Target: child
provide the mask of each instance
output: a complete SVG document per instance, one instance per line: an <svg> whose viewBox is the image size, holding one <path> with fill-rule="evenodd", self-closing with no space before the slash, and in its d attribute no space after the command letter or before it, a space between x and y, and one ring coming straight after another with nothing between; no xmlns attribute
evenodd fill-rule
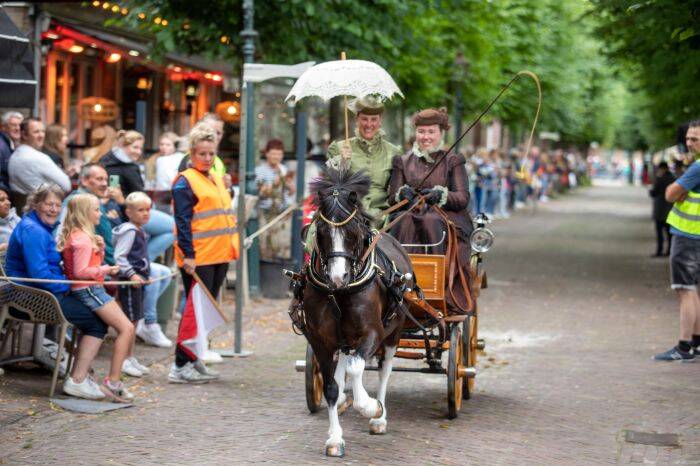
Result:
<svg viewBox="0 0 700 466"><path fill-rule="evenodd" d="M151 199L144 192L136 191L127 196L125 202L125 212L129 220L113 229L114 255L119 271L120 279L139 282L139 285L125 285L119 286L118 293L122 309L130 321L135 324L144 317L144 287L148 281L150 269L147 246L147 238L143 228L150 218ZM129 346L128 357L125 361L124 372L128 375L139 377L150 372L145 366L141 365L133 355L133 350L135 339L135 335Z"/></svg>
<svg viewBox="0 0 700 466"><path fill-rule="evenodd" d="M102 237L95 234L95 226L99 224L101 212L98 198L91 194L77 194L68 201L64 226L59 237L57 248L62 254L66 276L72 280L103 281L106 274L116 274L119 270L117 266L101 265L104 258L105 243ZM109 397L117 401L124 402L133 400L133 395L127 391L120 379L123 364L128 352L129 346L135 335L134 326L130 323L112 297L107 294L103 286L99 285L73 284L71 288L71 294L94 312L106 323L114 328L117 332L109 375L104 379L101 389Z"/></svg>

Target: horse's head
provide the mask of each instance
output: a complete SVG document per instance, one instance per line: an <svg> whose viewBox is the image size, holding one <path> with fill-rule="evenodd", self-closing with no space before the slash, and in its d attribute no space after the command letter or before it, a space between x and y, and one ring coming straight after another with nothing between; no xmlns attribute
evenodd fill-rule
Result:
<svg viewBox="0 0 700 466"><path fill-rule="evenodd" d="M326 168L321 177L311 182L311 190L315 195L314 202L317 208L316 222L316 239L322 270L329 284L336 289L346 287L360 271L362 265L359 261L366 246L370 217L364 212L361 200L369 191L370 177L363 171L355 173L341 169Z"/></svg>

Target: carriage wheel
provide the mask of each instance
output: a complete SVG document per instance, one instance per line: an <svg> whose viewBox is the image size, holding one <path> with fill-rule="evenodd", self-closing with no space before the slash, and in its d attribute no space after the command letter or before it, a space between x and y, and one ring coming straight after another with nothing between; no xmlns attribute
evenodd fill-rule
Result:
<svg viewBox="0 0 700 466"><path fill-rule="evenodd" d="M463 392L463 377L460 377L460 369L464 369L464 361L462 337L462 332L459 325L453 325L451 331L447 376L448 388L448 418L452 419L456 418L461 407Z"/></svg>
<svg viewBox="0 0 700 466"><path fill-rule="evenodd" d="M465 363L465 367L475 367L477 362L478 342L478 319L476 314L467 318L464 322L463 340ZM463 378L463 399L470 399L472 394L474 393L475 381L475 377L467 378Z"/></svg>
<svg viewBox="0 0 700 466"><path fill-rule="evenodd" d="M311 414L312 413L316 413L320 408L323 395L323 378L320 369L320 367L314 355L312 347L307 343L305 371L305 389L307 406Z"/></svg>

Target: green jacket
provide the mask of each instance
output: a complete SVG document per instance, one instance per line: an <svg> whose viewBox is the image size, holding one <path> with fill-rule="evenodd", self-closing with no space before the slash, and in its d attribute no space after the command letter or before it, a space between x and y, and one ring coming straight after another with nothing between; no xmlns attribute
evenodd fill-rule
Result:
<svg viewBox="0 0 700 466"><path fill-rule="evenodd" d="M350 162L350 167L352 171L366 170L371 178L370 192L362 199L365 210L377 220L377 224L382 223L384 219L376 219L379 214L388 207L388 186L392 164L392 158L400 152L400 148L384 139L384 133L381 129L370 142L356 135L349 139L352 155ZM337 169L341 160L341 148L345 141L341 140L332 143L328 149L329 166Z"/></svg>

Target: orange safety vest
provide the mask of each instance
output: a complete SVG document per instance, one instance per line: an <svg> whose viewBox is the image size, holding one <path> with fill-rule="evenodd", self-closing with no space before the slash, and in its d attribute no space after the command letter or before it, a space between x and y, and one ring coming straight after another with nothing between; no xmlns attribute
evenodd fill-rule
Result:
<svg viewBox="0 0 700 466"><path fill-rule="evenodd" d="M193 208L193 215L191 224L193 247L195 254L195 262L197 266L215 264L226 263L239 258L239 236L236 231L236 222L231 205L231 198L225 187L221 177L210 172L211 179L194 168L189 168L178 175L173 184L182 176L186 178L197 200ZM183 265L184 255L175 242L176 260L179 267ZM174 235L177 239L177 230Z"/></svg>

